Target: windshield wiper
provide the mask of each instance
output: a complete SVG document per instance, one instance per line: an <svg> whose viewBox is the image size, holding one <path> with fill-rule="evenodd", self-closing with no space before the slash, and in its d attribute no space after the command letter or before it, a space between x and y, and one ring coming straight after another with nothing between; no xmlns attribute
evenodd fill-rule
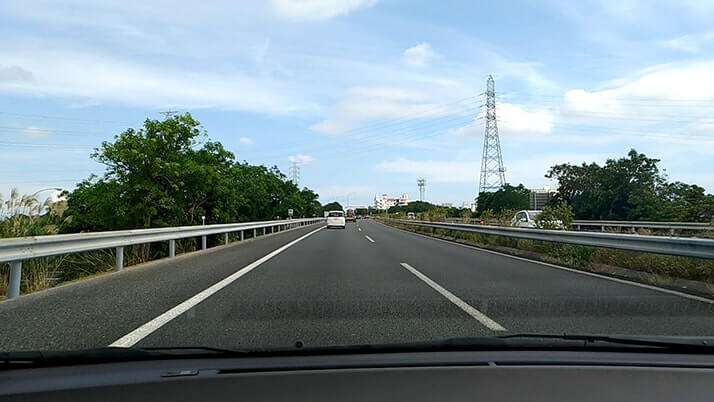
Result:
<svg viewBox="0 0 714 402"><path fill-rule="evenodd" d="M0 369L9 368L86 364L146 360L173 359L184 357L207 357L218 356L222 357L243 356L252 352L238 349L234 350L209 347L169 347L129 348L105 347L92 349L65 351L32 351L6 352L0 353Z"/></svg>
<svg viewBox="0 0 714 402"><path fill-rule="evenodd" d="M654 348L658 348L668 351L689 351L702 353L714 353L714 338L684 337L656 336L639 336L619 335L615 336L607 335L571 334L516 333L507 335L498 336L498 338L506 340L528 339L543 340L559 340L568 342L575 341L582 342L582 346L586 347L590 346L617 345L623 345Z"/></svg>

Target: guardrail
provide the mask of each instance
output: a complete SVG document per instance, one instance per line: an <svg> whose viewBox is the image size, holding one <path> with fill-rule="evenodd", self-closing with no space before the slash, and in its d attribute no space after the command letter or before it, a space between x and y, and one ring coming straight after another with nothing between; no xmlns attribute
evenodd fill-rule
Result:
<svg viewBox="0 0 714 402"><path fill-rule="evenodd" d="M667 222L645 221L623 221L601 220L573 220L572 225L576 230L580 230L583 227L600 227L600 231L605 231L605 227L630 228L634 231L638 228L657 229L666 229L670 231L670 233L674 233L674 230L697 230L701 231L710 230L714 230L714 226L708 223L682 222Z"/></svg>
<svg viewBox="0 0 714 402"><path fill-rule="evenodd" d="M207 249L206 236L217 234L224 234L224 244L229 244L229 234L239 232L241 241L245 239L245 232L252 230L252 236L257 238L258 230L262 230L263 234L276 232L302 226L323 222L325 218L315 218L207 225L201 226L191 226L83 233L16 238L0 239L0 263L10 263L10 272L8 292L8 298L12 299L18 297L20 293L21 273L23 260L42 257L70 254L79 252L112 248L116 248L115 270L120 272L123 268L123 250L125 246L165 241L169 241L169 258L175 257L175 241L181 239L202 236L201 249Z"/></svg>
<svg viewBox="0 0 714 402"><path fill-rule="evenodd" d="M628 228L635 232L637 228L656 229L663 229L668 230L672 236L676 230L688 230L705 231L710 230L714 231L714 225L708 223L686 222L668 222L646 221L627 221L605 220L573 220L572 224L573 230L580 230L584 227L593 227L598 228L603 232L608 228ZM461 222L461 218L446 218L445 221L455 223ZM478 219L470 219L470 223L477 224L481 221ZM494 223L496 220L492 220L487 223Z"/></svg>
<svg viewBox="0 0 714 402"><path fill-rule="evenodd" d="M393 219L384 219L390 221L408 225L463 231L525 239L563 243L587 246L608 248L662 254L714 259L714 240L708 239L655 236L631 234L568 231L477 225Z"/></svg>

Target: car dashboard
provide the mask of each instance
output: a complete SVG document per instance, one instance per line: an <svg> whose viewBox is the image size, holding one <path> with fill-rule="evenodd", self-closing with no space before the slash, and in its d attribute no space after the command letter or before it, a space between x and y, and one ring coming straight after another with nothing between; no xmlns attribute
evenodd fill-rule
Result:
<svg viewBox="0 0 714 402"><path fill-rule="evenodd" d="M465 401L708 401L714 400L714 359L711 355L570 351L450 351L446 352L376 353L250 357L176 359L120 362L101 364L6 369L0 372L0 400L15 401L139 400L168 401L208 400L291 401L432 401L436 400Z"/></svg>

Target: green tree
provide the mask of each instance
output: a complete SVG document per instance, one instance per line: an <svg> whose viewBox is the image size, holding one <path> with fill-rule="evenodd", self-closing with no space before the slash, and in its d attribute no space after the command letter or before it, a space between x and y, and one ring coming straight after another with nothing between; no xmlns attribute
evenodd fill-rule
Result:
<svg viewBox="0 0 714 402"><path fill-rule="evenodd" d="M509 184L505 184L502 188L495 192L484 192L479 194L477 206L477 214L480 215L487 210L492 210L495 214L505 210L518 210L527 209L529 205L530 190L526 188L522 183L517 186L513 186Z"/></svg>
<svg viewBox="0 0 714 402"><path fill-rule="evenodd" d="M337 201L333 201L333 202L326 204L322 207L322 211L323 211L344 210L343 206L338 202Z"/></svg>
<svg viewBox="0 0 714 402"><path fill-rule="evenodd" d="M661 220L710 221L714 215L714 196L705 194L704 189L698 186L678 182L668 183L664 175L659 172L658 165L659 159L650 158L632 149L625 158L607 160L603 167L594 163L577 166L568 163L552 166L545 177L558 179L559 187L553 203L564 201L572 206L575 217L579 219L628 220Z"/></svg>
<svg viewBox="0 0 714 402"><path fill-rule="evenodd" d="M572 207L562 200L561 202L554 204L545 206L540 214L536 216L535 220L537 227L547 229L564 229L569 230L572 225L574 213Z"/></svg>
<svg viewBox="0 0 714 402"><path fill-rule="evenodd" d="M207 224L270 219L288 216L288 209L293 209L295 217L317 215L320 209L316 194L308 189L299 190L277 167L256 166L235 162L235 157L218 142L210 141L198 122L189 113L161 121L147 119L140 130L129 129L116 136L113 142L106 141L91 154L93 158L107 167L103 177L92 176L78 184L75 190L68 194L66 221L61 230L66 232L108 230L200 224L204 215Z"/></svg>

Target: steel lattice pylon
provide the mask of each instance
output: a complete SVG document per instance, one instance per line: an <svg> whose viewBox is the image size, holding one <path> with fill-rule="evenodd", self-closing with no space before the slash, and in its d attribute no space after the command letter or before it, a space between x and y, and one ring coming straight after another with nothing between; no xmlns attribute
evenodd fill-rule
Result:
<svg viewBox="0 0 714 402"><path fill-rule="evenodd" d="M496 191L502 188L505 183L505 171L503 164L497 124L496 113L495 87L493 78L489 75L487 82L486 99L486 120L481 169L479 189L479 193L491 191Z"/></svg>

